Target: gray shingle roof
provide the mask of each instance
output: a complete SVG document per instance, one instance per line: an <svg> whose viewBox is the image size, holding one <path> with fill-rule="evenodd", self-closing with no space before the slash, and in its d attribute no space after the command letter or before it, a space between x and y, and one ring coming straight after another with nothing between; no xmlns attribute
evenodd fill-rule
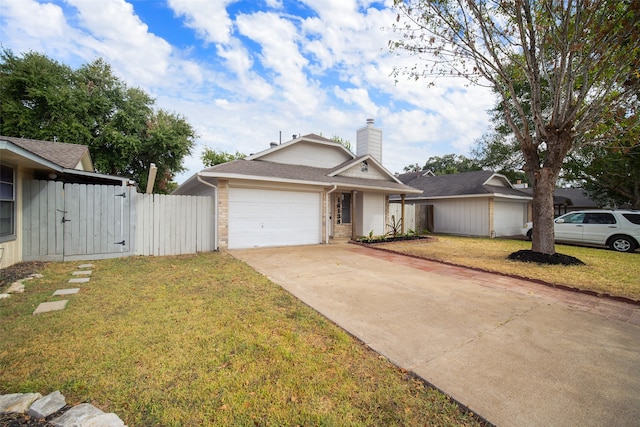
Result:
<svg viewBox="0 0 640 427"><path fill-rule="evenodd" d="M529 195L517 189L506 187L490 185L484 185L496 172L490 171L474 171L455 174L432 176L421 176L411 180L407 180L406 184L418 189L423 190L422 194L406 196L409 198L424 198L443 197L462 196L467 195L500 194L516 196L530 197Z"/></svg>
<svg viewBox="0 0 640 427"><path fill-rule="evenodd" d="M284 180L303 181L308 183L327 184L342 184L347 187L374 188L388 189L402 193L415 190L402 184L393 181L337 176L328 176L331 172L338 169L342 166L353 161L353 159L336 168L329 169L298 165L284 164L258 160L246 160L242 159L220 164L204 170L203 175L224 177L230 175L236 175L246 177L260 177Z"/></svg>
<svg viewBox="0 0 640 427"><path fill-rule="evenodd" d="M38 156L67 169L74 169L88 151L88 147L84 145L45 141L12 137L0 136L0 139L10 142L15 145Z"/></svg>

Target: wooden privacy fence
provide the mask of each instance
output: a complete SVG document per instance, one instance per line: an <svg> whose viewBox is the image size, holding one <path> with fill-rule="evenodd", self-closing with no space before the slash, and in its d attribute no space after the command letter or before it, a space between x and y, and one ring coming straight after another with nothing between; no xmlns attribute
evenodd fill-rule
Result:
<svg viewBox="0 0 640 427"><path fill-rule="evenodd" d="M178 196L151 194L136 194L137 219L136 246L136 254L143 255L167 255L186 254L211 251L215 250L215 227L214 198L199 196Z"/></svg>
<svg viewBox="0 0 640 427"><path fill-rule="evenodd" d="M22 235L23 261L42 260L48 261L101 259L133 255L177 255L216 250L214 198L210 197L192 196L173 196L137 194L134 188L104 185L64 184L59 181L26 181L23 187L23 220Z"/></svg>

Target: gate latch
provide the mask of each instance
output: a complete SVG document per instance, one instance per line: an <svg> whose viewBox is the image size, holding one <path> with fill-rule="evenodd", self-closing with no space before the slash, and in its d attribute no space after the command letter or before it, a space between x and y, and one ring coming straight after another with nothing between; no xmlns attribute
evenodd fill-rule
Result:
<svg viewBox="0 0 640 427"><path fill-rule="evenodd" d="M125 245L125 240L120 241L122 242L116 242L113 244Z"/></svg>
<svg viewBox="0 0 640 427"><path fill-rule="evenodd" d="M115 197L121 197L126 198L126 193L124 192L121 194L116 194Z"/></svg>

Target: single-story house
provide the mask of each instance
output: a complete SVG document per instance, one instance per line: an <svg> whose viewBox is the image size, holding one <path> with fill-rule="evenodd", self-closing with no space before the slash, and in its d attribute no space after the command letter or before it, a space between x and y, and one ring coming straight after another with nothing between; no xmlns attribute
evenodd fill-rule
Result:
<svg viewBox="0 0 640 427"><path fill-rule="evenodd" d="M0 136L0 269L22 261L23 193L23 184L27 180L61 181L65 183L104 184L127 186L129 179L95 173L92 160L87 146L82 145Z"/></svg>
<svg viewBox="0 0 640 427"><path fill-rule="evenodd" d="M382 166L382 131L375 127L373 119L368 119L366 126L357 131L357 154L353 153L338 142L313 134L297 137L281 144L271 143L269 148L246 158L214 166L195 174L178 187L173 193L177 195L215 195L217 210L215 217L219 249L228 249L327 243L334 238L354 238L372 233L377 236L387 232L389 196L393 194L417 194L421 192L404 184Z"/></svg>
<svg viewBox="0 0 640 427"><path fill-rule="evenodd" d="M590 198L583 188L556 188L554 191L554 214L556 217L573 211L588 209L600 209L603 207ZM528 194L532 195L534 189L527 187L522 190Z"/></svg>
<svg viewBox="0 0 640 427"><path fill-rule="evenodd" d="M398 178L407 185L421 190L421 194L410 194L404 197L405 204L414 204L418 207L425 207L427 217L424 221L432 232L461 235L495 237L517 235L529 217L529 205L532 199L530 195L513 187L509 180L503 175L490 171L478 171L436 176L429 172L419 171L399 175ZM391 198L392 203L401 203L403 198L397 195Z"/></svg>

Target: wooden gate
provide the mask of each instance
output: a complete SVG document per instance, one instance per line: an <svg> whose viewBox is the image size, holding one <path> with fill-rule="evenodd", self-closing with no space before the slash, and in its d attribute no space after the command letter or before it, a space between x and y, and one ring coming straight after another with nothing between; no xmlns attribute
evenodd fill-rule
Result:
<svg viewBox="0 0 640 427"><path fill-rule="evenodd" d="M135 188L129 187L102 185L68 184L52 181L34 181L25 181L23 192L23 261L38 260L61 261L101 259L124 256L133 254L135 231Z"/></svg>

